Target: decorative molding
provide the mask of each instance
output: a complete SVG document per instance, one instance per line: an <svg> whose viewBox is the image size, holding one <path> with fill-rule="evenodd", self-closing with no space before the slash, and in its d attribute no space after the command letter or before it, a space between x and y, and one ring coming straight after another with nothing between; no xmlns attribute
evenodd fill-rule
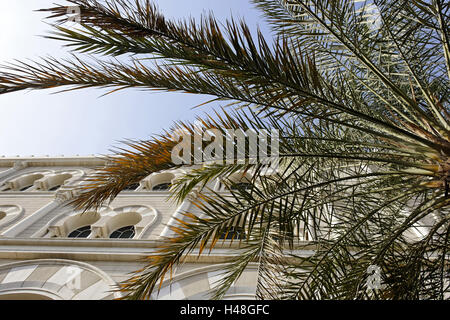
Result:
<svg viewBox="0 0 450 320"><path fill-rule="evenodd" d="M177 220L183 220L184 216L184 214L190 207L193 201L197 198L198 194L198 190L194 190L190 193L189 193L180 205L173 214L161 233L160 236L161 237L167 238L173 235L173 231L169 228L177 224Z"/></svg>
<svg viewBox="0 0 450 320"><path fill-rule="evenodd" d="M57 190L54 196L54 200L61 204L62 204L69 201L70 200L74 199L75 197L79 195L80 191L74 188L69 189L61 188Z"/></svg>
<svg viewBox="0 0 450 320"><path fill-rule="evenodd" d="M144 190L152 191L152 188L157 185L163 183L168 183L168 182L172 183L187 171L180 169L173 169L169 170L166 170L152 173L140 181L140 186L137 191Z"/></svg>
<svg viewBox="0 0 450 320"><path fill-rule="evenodd" d="M88 237L89 239L98 238L108 238L111 233L121 227L134 224L136 233L133 239L141 239L148 230L154 226L160 215L156 209L150 206L136 205L130 205L115 208L107 207L103 207L98 212L99 217L94 222L91 220L86 220L86 215L90 212L75 211L67 211L51 219L45 226L32 235L33 238L40 237L50 238L55 237L65 238L69 233L78 228L87 225L91 225L91 233ZM66 201L62 194L61 201Z"/></svg>
<svg viewBox="0 0 450 320"><path fill-rule="evenodd" d="M0 172L0 179L5 178L9 176L26 167L27 167L28 163L24 161L15 161L12 166L12 167L4 171Z"/></svg>
<svg viewBox="0 0 450 320"><path fill-rule="evenodd" d="M20 170L26 168L28 166L28 162L24 161L15 161L13 167L16 170Z"/></svg>
<svg viewBox="0 0 450 320"><path fill-rule="evenodd" d="M33 290L37 295L41 291L44 293L50 293L57 297L65 300L92 299L97 300L102 299L121 298L121 293L116 291L112 295L111 290L117 288L117 284L112 280L108 274L98 268L87 263L72 260L60 259L34 259L36 260L25 261L6 264L0 266L0 272L6 275L0 283L0 295L5 294L13 294ZM79 277L76 287L71 283L73 276ZM37 272L39 268L51 273L48 274Z"/></svg>
<svg viewBox="0 0 450 320"><path fill-rule="evenodd" d="M1 219L0 220L0 228L3 228L10 225L14 223L18 220L23 217L25 211L21 206L17 205L0 205L0 212L4 212L5 216Z"/></svg>
<svg viewBox="0 0 450 320"><path fill-rule="evenodd" d="M33 234L32 233L31 238L43 238L41 237L50 238L54 236L59 237L65 237L66 232L64 230L64 223L69 219L76 216L85 213L82 211L65 210L62 214L58 214L52 218L50 220L46 225ZM102 213L113 210L107 206L103 206L98 211L101 215ZM74 230L68 231L70 232ZM87 213L90 211L86 212Z"/></svg>
<svg viewBox="0 0 450 320"><path fill-rule="evenodd" d="M7 179L4 184L12 190L17 191L24 187L31 186L25 191L46 191L52 187L60 185L62 189L69 189L78 185L81 183L81 179L86 173L82 170L54 170L43 169L39 170L30 171L23 173L19 173ZM14 173L18 171L14 169Z"/></svg>
<svg viewBox="0 0 450 320"><path fill-rule="evenodd" d="M6 237L14 237L42 218L50 212L62 204L57 201L52 201L46 205L29 216L23 220L5 231L2 235Z"/></svg>
<svg viewBox="0 0 450 320"><path fill-rule="evenodd" d="M195 299L208 299L214 286L214 282L220 279L226 264L216 264L209 266L196 268L179 274L172 277L171 279L164 281L159 292L152 294L152 299ZM244 297L247 299L256 299L256 282L258 263L250 263L241 276L234 282L223 299L235 299ZM250 283L254 279L254 284L248 284L250 275Z"/></svg>
<svg viewBox="0 0 450 320"><path fill-rule="evenodd" d="M130 205L116 208L102 215L102 217L95 223L91 226L93 237L108 238L112 232L122 227L133 225L135 228L135 235L132 239L140 239L145 233L154 223L157 220L158 214L157 210L149 206L137 205Z"/></svg>

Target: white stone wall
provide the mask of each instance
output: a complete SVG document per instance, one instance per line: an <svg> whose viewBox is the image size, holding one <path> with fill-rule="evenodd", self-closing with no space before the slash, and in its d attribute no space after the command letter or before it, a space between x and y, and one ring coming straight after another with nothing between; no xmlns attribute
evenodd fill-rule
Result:
<svg viewBox="0 0 450 320"><path fill-rule="evenodd" d="M7 229L13 227L21 222L26 218L52 201L53 197L52 195L31 196L17 195L16 196L10 195L0 195L0 205L12 205L12 204L20 206L24 210L24 214L21 219L9 225L2 227L0 219L0 234Z"/></svg>
<svg viewBox="0 0 450 320"><path fill-rule="evenodd" d="M49 229L75 213L61 202L56 201L56 192L41 190L11 191L1 191L5 182L25 174L42 171L54 172L76 170L88 173L102 162L95 158L82 157L76 158L9 159L0 158L0 211L3 205L15 205L23 209L19 219L3 227L0 218L0 298L18 296L42 292L42 297L54 299L111 299L119 297L111 293L105 293L106 286L113 288L115 284L128 278L130 273L145 266L141 259L154 251L162 234L167 234L166 226L177 213L177 209L199 212L194 206L178 204L168 200L169 192L147 190L162 177L154 175L143 181L137 191L124 191L108 206L109 210L131 206L144 206L155 210L157 219L138 239L112 239L106 238L84 239L75 239L58 236L49 238ZM200 259L192 258L175 272L173 285L169 289L167 280L162 288L159 296L152 296L158 299L204 299L209 297L207 293L221 276L218 270L230 254L232 249L218 249L211 254ZM251 298L254 293L255 270L250 268L235 284L227 295L231 298ZM82 270L81 287L73 289L67 279L67 270L78 270Z"/></svg>

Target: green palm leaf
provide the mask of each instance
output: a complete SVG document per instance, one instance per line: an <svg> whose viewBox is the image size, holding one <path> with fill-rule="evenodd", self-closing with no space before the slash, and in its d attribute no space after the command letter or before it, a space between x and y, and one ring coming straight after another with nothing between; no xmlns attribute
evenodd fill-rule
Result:
<svg viewBox="0 0 450 320"><path fill-rule="evenodd" d="M275 41L267 41L260 32L253 35L245 23L228 20L221 27L213 16L176 22L166 19L150 1L130 0L70 0L81 9L79 28L64 27L67 9L64 5L45 9L55 21L55 31L49 37L65 43L73 51L74 59L63 61L51 58L31 63L17 62L0 68L0 95L22 90L59 87L69 90L91 87L110 88L111 92L127 88L173 91L213 95L216 100L230 103L221 112L198 118L204 130L213 129L223 135L229 130L276 130L279 134L279 171L268 173L266 164L253 160L248 149L241 162L223 157L212 163L197 163L172 188L172 197L179 202L195 194L197 211L185 213L171 228L173 236L165 240L157 252L148 257L148 265L122 284L122 289L130 299L149 298L179 263L223 245L223 235L231 235L235 253L224 265L224 279L218 283L211 297L222 298L250 264L258 267L257 296L263 299L443 299L449 297L449 214L450 128L448 99L450 70L449 31L449 3L438 0L387 1L252 0L261 9L277 34ZM182 131L194 134L197 128L191 123L176 123L173 127L148 141L128 141L107 158L108 164L86 180L72 206L87 209L111 200L128 185L137 182L151 173L175 167L170 153L178 142L175 133ZM375 265L381 273L381 285L373 290L368 287L370 271ZM209 184L218 178L228 192L212 191ZM251 189L228 176L250 176ZM81 56L86 53L93 54L89 61ZM120 56L120 62L104 58ZM235 238L238 230L246 237Z"/></svg>

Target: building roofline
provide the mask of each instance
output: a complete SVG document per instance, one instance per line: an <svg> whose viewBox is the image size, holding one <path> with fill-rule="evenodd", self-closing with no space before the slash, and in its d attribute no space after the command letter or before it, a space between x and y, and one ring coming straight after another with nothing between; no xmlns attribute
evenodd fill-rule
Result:
<svg viewBox="0 0 450 320"><path fill-rule="evenodd" d="M12 167L20 163L30 167L43 166L98 166L103 165L107 162L99 155L92 155L88 156L42 156L14 157L10 157L0 156L0 167Z"/></svg>

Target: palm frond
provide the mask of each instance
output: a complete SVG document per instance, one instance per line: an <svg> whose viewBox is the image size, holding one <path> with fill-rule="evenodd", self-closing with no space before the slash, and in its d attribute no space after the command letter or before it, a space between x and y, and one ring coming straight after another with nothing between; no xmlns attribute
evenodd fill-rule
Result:
<svg viewBox="0 0 450 320"><path fill-rule="evenodd" d="M439 0L387 1L252 0L265 14L278 36L272 43L259 32L254 35L243 21L228 20L221 27L213 16L174 22L165 18L149 0L69 0L80 8L80 25L77 29L64 27L67 9L64 5L45 9L56 22L54 33L49 37L63 42L75 52L72 60L44 59L40 62L17 62L0 68L0 95L21 90L63 87L69 90L93 87L117 90L128 88L173 91L212 95L216 101L227 101L229 107L212 115L198 118L203 130L216 130L217 135L227 135L228 130L261 130L278 132L279 166L277 171L268 173L261 159L254 159L247 148L239 160L236 152L228 159L225 149L218 150L213 162L198 161L195 154L188 161L197 164L174 184L172 197L179 202L195 192L198 198L194 203L197 208L169 227L175 235L165 240L157 252L148 257L148 265L122 284L122 289L130 299L149 298L187 257L204 254L219 245L224 236L232 235L232 242L239 242L234 255L225 265L223 278L212 293L213 298L222 298L250 264L258 265L257 294L258 298L331 299L440 299L448 297L449 287L448 242L449 226L450 126L448 102L450 66L448 26L450 4ZM127 186L154 172L175 167L170 153L178 143L177 132L197 133L194 123L179 123L149 141L128 141L106 158L107 165L88 178L72 204L79 208L97 207L113 198ZM373 291L367 287L370 266L380 267L383 285ZM251 176L249 189L226 177L245 173ZM191 150L201 149L200 160L210 139L189 143ZM219 178L226 191L214 191L208 186ZM245 239L235 239L236 227L245 232ZM80 56L85 53L98 55L88 61ZM103 56L120 57L121 61L105 60Z"/></svg>

